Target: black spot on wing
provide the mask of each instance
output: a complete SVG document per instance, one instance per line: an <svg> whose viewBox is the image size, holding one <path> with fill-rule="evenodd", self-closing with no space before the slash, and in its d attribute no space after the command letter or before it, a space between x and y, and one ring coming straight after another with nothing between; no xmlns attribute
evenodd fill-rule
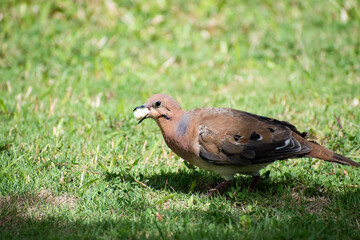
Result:
<svg viewBox="0 0 360 240"><path fill-rule="evenodd" d="M254 131L251 135L250 137L250 141L251 140L255 141L260 139L262 137Z"/></svg>
<svg viewBox="0 0 360 240"><path fill-rule="evenodd" d="M308 138L308 133L306 132L300 132L295 126L290 123L286 121L282 121L272 118L270 118L254 114L246 112L242 112L245 114L253 117L263 122L269 123L275 125L275 126L279 125L283 125L288 127L288 128L302 137L306 139ZM269 130L271 131L270 128Z"/></svg>
<svg viewBox="0 0 360 240"><path fill-rule="evenodd" d="M238 135L234 135L234 139L235 141L239 141L241 137L242 139L242 136Z"/></svg>

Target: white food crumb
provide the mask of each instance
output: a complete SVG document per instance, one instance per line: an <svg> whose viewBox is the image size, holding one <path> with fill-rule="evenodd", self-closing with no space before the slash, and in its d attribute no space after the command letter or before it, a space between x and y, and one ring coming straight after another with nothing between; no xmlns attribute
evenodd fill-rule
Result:
<svg viewBox="0 0 360 240"><path fill-rule="evenodd" d="M139 108L135 110L134 113L134 117L138 120L139 120L146 116L150 112L148 108Z"/></svg>

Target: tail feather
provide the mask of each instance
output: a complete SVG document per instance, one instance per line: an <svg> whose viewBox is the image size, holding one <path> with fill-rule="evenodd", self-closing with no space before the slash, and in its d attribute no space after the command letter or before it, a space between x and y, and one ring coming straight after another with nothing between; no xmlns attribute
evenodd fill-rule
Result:
<svg viewBox="0 0 360 240"><path fill-rule="evenodd" d="M309 142L311 145L312 149L310 153L307 155L309 156L327 161L334 162L345 165L360 167L360 164L354 161L353 161L346 157L336 153L314 142Z"/></svg>
<svg viewBox="0 0 360 240"><path fill-rule="evenodd" d="M333 159L335 159L336 162L341 164L353 166L359 167L360 165L360 164L354 161L353 161L346 157L336 153L335 154L334 152L332 160Z"/></svg>

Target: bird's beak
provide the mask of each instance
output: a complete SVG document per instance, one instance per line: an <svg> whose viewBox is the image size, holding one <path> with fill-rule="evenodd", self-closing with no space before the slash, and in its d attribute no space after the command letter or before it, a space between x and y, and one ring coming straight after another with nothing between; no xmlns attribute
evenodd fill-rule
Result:
<svg viewBox="0 0 360 240"><path fill-rule="evenodd" d="M139 106L135 108L134 108L133 112L136 119L139 120L138 124L140 124L143 120L147 118L150 112L149 108L150 107L146 105L142 105L140 106Z"/></svg>

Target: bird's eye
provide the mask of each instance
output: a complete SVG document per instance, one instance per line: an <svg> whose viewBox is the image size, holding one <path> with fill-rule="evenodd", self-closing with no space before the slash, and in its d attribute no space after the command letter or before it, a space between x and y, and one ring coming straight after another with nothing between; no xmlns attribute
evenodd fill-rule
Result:
<svg viewBox="0 0 360 240"><path fill-rule="evenodd" d="M161 105L161 101L156 101L154 105L156 107L160 107Z"/></svg>

